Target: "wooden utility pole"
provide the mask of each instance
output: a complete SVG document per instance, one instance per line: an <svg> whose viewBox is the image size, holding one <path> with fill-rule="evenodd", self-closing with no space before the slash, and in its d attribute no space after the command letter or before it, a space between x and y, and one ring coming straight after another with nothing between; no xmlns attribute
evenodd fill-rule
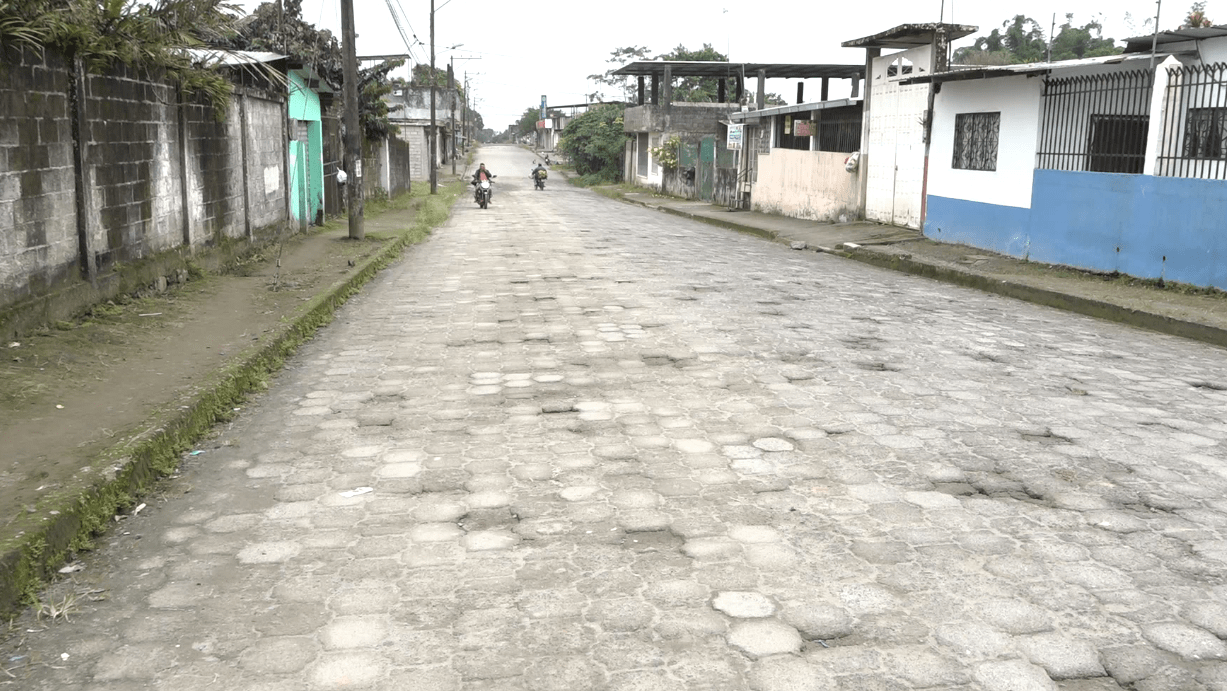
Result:
<svg viewBox="0 0 1227 691"><path fill-rule="evenodd" d="M349 178L346 184L349 236L353 240L363 240L364 236L361 184L362 173L361 144L358 106L356 35L354 25L353 0L341 0L344 59L344 96L345 100L344 119L345 130L344 145L345 150L344 165Z"/></svg>
<svg viewBox="0 0 1227 691"><path fill-rule="evenodd" d="M437 83L435 69L435 7L434 0L431 0L430 15L430 73L431 89L429 142L430 148L430 193L433 195L437 194L437 163L436 158L437 152L436 103Z"/></svg>

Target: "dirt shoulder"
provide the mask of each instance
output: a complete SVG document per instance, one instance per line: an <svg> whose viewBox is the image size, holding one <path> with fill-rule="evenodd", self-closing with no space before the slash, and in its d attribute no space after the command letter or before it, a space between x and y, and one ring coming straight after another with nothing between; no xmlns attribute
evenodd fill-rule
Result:
<svg viewBox="0 0 1227 691"><path fill-rule="evenodd" d="M221 274L195 273L187 282L102 304L71 322L59 322L19 342L0 343L0 580L38 578L37 558L57 541L79 547L90 519L74 520L75 537L52 534L64 515L91 503L86 495L95 495L160 436L173 436L164 451L186 443L181 419L207 398L214 408L222 398L241 404L243 386L258 385L265 373L242 373L244 385L229 385L224 396L214 391L224 379L237 377L246 364L262 358L259 369L272 369L288 348L287 333L310 333L301 324L310 311L313 329L387 258L401 246L423 239L447 214L455 194L442 194L425 203L424 191L415 191L366 214L365 240L350 240L345 218L271 246ZM127 485L144 485L153 472L143 471ZM125 503L121 490L102 503ZM12 604L0 602L0 612ZM218 418L216 410L203 417Z"/></svg>

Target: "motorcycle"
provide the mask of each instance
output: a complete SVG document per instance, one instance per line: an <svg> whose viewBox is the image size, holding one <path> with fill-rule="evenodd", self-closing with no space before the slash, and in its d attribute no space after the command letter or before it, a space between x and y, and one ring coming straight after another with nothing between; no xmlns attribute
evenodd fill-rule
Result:
<svg viewBox="0 0 1227 691"><path fill-rule="evenodd" d="M492 180L483 180L479 182L475 182L475 202L479 204L480 208L486 209L490 201L492 193ZM498 176L490 176L492 178Z"/></svg>
<svg viewBox="0 0 1227 691"><path fill-rule="evenodd" d="M546 169L534 169L531 174L535 185L535 189L541 190L545 190L545 182L547 175Z"/></svg>

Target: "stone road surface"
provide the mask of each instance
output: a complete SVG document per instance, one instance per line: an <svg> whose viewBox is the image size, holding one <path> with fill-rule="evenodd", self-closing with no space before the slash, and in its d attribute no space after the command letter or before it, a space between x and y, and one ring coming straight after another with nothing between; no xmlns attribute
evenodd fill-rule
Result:
<svg viewBox="0 0 1227 691"><path fill-rule="evenodd" d="M988 691L1227 690L1227 358L1221 350L892 273L613 202L553 179L544 193L530 189L527 152L494 148L482 154L503 183L489 211L462 200L451 223L371 284L218 439L225 445L189 459L168 498L125 522L75 578L110 598L81 604L71 623L33 625L19 659L2 659L23 689L68 691L377 689L538 691L982 689Z"/></svg>

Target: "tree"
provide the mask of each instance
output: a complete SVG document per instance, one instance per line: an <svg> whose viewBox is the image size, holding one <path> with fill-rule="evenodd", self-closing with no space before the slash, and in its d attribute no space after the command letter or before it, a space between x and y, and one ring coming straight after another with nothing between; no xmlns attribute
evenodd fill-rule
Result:
<svg viewBox="0 0 1227 691"><path fill-rule="evenodd" d="M211 104L218 119L225 116L233 85L213 66L195 64L187 49L198 48L233 35L239 10L223 0L160 0L138 3L125 0L0 0L0 49L19 47L34 49L52 48L70 59L80 57L88 71L96 73L118 64L161 71L187 95L202 94Z"/></svg>
<svg viewBox="0 0 1227 691"><path fill-rule="evenodd" d="M570 121L563 131L558 147L572 162L577 173L594 181L615 182L621 178L624 148L627 137L623 130L623 120L624 106L620 104L607 104L592 108Z"/></svg>
<svg viewBox="0 0 1227 691"><path fill-rule="evenodd" d="M1016 15L1013 19L1002 23L1002 29L994 29L989 35L977 39L973 46L956 50L953 63L967 65L1000 65L1039 62L1048 60L1048 42L1042 27L1034 20L1023 15ZM1073 13L1067 13L1065 21L1052 41L1051 60L1058 61L1113 55L1121 52L1113 39L1102 37L1102 23L1094 19L1079 27L1073 24Z"/></svg>
<svg viewBox="0 0 1227 691"><path fill-rule="evenodd" d="M524 136L535 133L536 129L536 124L540 118L540 109L536 106L529 106L524 112L514 127L515 132L515 136Z"/></svg>
<svg viewBox="0 0 1227 691"><path fill-rule="evenodd" d="M673 90L673 100L684 102L716 102L718 98L718 89L719 79L708 77L681 77L676 80ZM709 44L705 43L702 49L693 51L687 49L680 43L672 52L661 55L658 59L669 61L697 61L728 62L728 57L717 51Z"/></svg>
<svg viewBox="0 0 1227 691"><path fill-rule="evenodd" d="M612 74L629 62L651 59L647 47L629 46L611 51L611 57L605 61L614 66L602 74L589 75L588 80L595 82L597 86L593 93L587 95L594 101L601 101L606 100L606 90L610 91L618 98L630 102L637 98L637 82L629 77Z"/></svg>
<svg viewBox="0 0 1227 691"><path fill-rule="evenodd" d="M321 30L302 19L302 0L282 0L283 13L276 2L264 2L253 11L251 15L239 22L239 30L235 35L215 40L214 45L235 50L272 51L289 56L292 62L310 65L331 85L338 87L344 83L343 55L337 40L328 30ZM381 97L392 89L386 75L404 61L385 61L379 65L358 71L359 117L363 132L373 139L384 137L394 129L387 118L387 109Z"/></svg>
<svg viewBox="0 0 1227 691"><path fill-rule="evenodd" d="M358 74L360 88L359 99L360 123L367 140L383 139L397 132L398 128L390 123L388 116L388 107L384 97L393 90L394 86L387 78L387 73L403 64L404 60L384 61L376 66L360 70Z"/></svg>
<svg viewBox="0 0 1227 691"><path fill-rule="evenodd" d="M1112 39L1102 37L1102 24L1094 20L1081 27L1073 27L1073 13L1067 13L1065 23L1060 26L1060 31L1052 42L1052 60L1057 61L1114 55L1121 52Z"/></svg>
<svg viewBox="0 0 1227 691"><path fill-rule="evenodd" d="M727 56L719 52L706 42L700 50L690 50L680 43L674 50L652 57L647 47L633 46L614 49L606 62L614 65L603 74L594 74L587 78L598 86L588 97L594 101L604 101L609 92L628 103L637 100L638 81L631 77L615 75L616 71L630 62L655 60L676 61L703 61L728 62ZM674 101L693 102L715 102L718 97L718 79L702 77L678 77L674 85L673 95Z"/></svg>
<svg viewBox="0 0 1227 691"><path fill-rule="evenodd" d="M1193 3L1187 16L1181 28L1205 28L1212 27L1213 23L1210 19L1206 17L1204 11L1206 3L1203 1L1198 1Z"/></svg>

